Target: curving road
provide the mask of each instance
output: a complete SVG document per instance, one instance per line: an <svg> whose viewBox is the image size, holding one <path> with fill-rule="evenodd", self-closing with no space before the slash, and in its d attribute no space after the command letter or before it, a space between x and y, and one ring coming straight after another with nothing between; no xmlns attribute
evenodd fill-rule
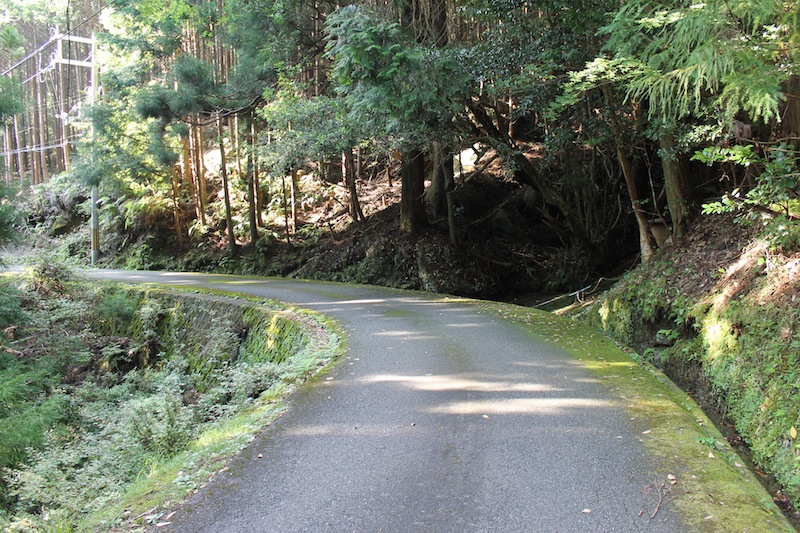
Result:
<svg viewBox="0 0 800 533"><path fill-rule="evenodd" d="M663 506L653 520L654 495L645 490L654 477L653 465L636 436L642 431L631 423L620 400L559 348L536 341L519 327L475 306L447 299L371 287L257 278L147 272L91 271L92 276L126 282L153 282L231 290L280 300L322 312L336 319L348 331L348 354L325 378L303 387L290 398L290 410L235 459L227 472L216 477L171 519L173 532L565 532L686 531L681 519L670 506Z"/></svg>

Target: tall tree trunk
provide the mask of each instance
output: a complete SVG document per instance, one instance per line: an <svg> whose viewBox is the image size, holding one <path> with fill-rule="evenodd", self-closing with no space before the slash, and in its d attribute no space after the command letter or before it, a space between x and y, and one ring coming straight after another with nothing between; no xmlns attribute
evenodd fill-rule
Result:
<svg viewBox="0 0 800 533"><path fill-rule="evenodd" d="M192 134L190 126L186 136L182 137L182 142L183 146L181 163L183 174L183 180L189 184L190 192L194 204L195 214L195 219L199 221L202 219L201 214L202 211L197 188L197 184L194 175L192 157L191 142Z"/></svg>
<svg viewBox="0 0 800 533"><path fill-rule="evenodd" d="M651 235L646 215L641 206L641 201L633 174L633 169L628 155L623 146L622 136L616 119L611 108L609 122L614 138L617 156L629 194L631 204L639 230L640 250L642 262L648 262L654 253ZM603 92L609 107L613 107L613 99L611 89L608 85L603 85Z"/></svg>
<svg viewBox="0 0 800 533"><path fill-rule="evenodd" d="M800 136L800 76L796 75L791 75L785 85L783 92L786 98L786 102L783 115L782 126L782 137L796 137Z"/></svg>
<svg viewBox="0 0 800 533"><path fill-rule="evenodd" d="M441 142L435 141L431 145L431 151L433 155L433 172L431 178L431 184L425 192L426 199L431 211L435 217L440 217L446 215L447 209L447 205L444 170L442 165L443 161L443 148Z"/></svg>
<svg viewBox="0 0 800 533"><path fill-rule="evenodd" d="M288 194L286 184L286 176L284 172L281 177L283 200L283 204L285 227L285 231L287 244L291 245L291 237L289 217Z"/></svg>
<svg viewBox="0 0 800 533"><path fill-rule="evenodd" d="M425 161L423 152L418 149L409 149L402 155L401 170L401 182L400 225L401 230L407 233L415 233L428 223L425 211L424 196Z"/></svg>
<svg viewBox="0 0 800 533"><path fill-rule="evenodd" d="M208 199L207 192L207 186L205 175L205 167L203 153L203 144L202 127L198 126L194 126L189 129L193 136L195 176L198 192L200 215L200 222L204 227L206 224L206 203Z"/></svg>
<svg viewBox="0 0 800 533"><path fill-rule="evenodd" d="M454 176L454 159L452 150L448 145L447 149L442 150L442 159L441 164L444 183L447 211L448 226L451 243L455 246L460 245L460 239L457 226L456 215L455 183Z"/></svg>
<svg viewBox="0 0 800 533"><path fill-rule="evenodd" d="M648 262L653 255L654 251L650 230L646 215L641 206L641 200L634 180L632 166L629 157L618 138L616 150L618 158L623 174L629 194L636 221L639 229L640 247L642 262Z"/></svg>
<svg viewBox="0 0 800 533"><path fill-rule="evenodd" d="M230 253L235 256L237 253L237 249L232 218L227 171L227 164L224 147L223 124L221 116L218 115L217 119L218 131L218 140L220 155L220 173L222 180L225 210L226 226L228 237L228 248Z"/></svg>
<svg viewBox="0 0 800 533"><path fill-rule="evenodd" d="M38 83L34 83L32 87L34 99L37 103L36 107L32 112L32 119L31 123L33 127L31 138L33 146L41 146L41 141L39 108L41 104L39 94L40 91ZM32 184L36 184L41 183L42 167L42 158L39 157L39 150L32 153L31 161L32 161L31 169L32 173Z"/></svg>
<svg viewBox="0 0 800 533"><path fill-rule="evenodd" d="M290 189L291 214L292 228L292 235L296 234L297 226L297 205L298 179L302 172L300 169L296 169L291 172Z"/></svg>
<svg viewBox="0 0 800 533"><path fill-rule="evenodd" d="M70 165L69 136L69 123L67 118L68 108L68 100L70 96L69 87L67 83L66 69L62 67L59 70L59 86L58 90L57 101L60 107L59 111L60 113L58 133L59 143L61 146L61 155L63 163L59 170L63 172L68 170Z"/></svg>
<svg viewBox="0 0 800 533"><path fill-rule="evenodd" d="M432 151L434 155L434 170L431 185L426 192L426 196L433 212L437 216L446 216L451 243L456 246L460 241L456 224L455 209L455 203L454 158L452 149L449 144L436 141L432 143Z"/></svg>
<svg viewBox="0 0 800 533"><path fill-rule="evenodd" d="M688 227L689 210L688 205L691 198L691 189L688 184L680 163L675 153L674 134L666 130L660 137L660 153L665 184L667 201L672 222L672 233L677 237L683 236Z"/></svg>
<svg viewBox="0 0 800 533"><path fill-rule="evenodd" d="M175 230L178 246L182 248L184 245L182 230L182 221L179 197L180 179L180 169L177 164L173 166L172 179L172 189L173 211Z"/></svg>
<svg viewBox="0 0 800 533"><path fill-rule="evenodd" d="M261 192L258 154L255 150L256 142L256 132L255 121L252 121L250 125L250 137L251 153L253 160L253 185L253 192L255 200L256 214L256 219L258 226L263 227L265 225L262 214L264 199Z"/></svg>
<svg viewBox="0 0 800 533"><path fill-rule="evenodd" d="M6 124L4 127L4 133L3 138L4 144L3 149L5 155L2 168L4 176L4 182L9 185L13 180L14 158L12 152L12 129L10 124Z"/></svg>
<svg viewBox="0 0 800 533"><path fill-rule="evenodd" d="M351 149L342 151L342 169L344 181L349 192L349 212L354 221L358 222L366 219L361 208L358 196L356 184L356 172L353 157L353 151Z"/></svg>
<svg viewBox="0 0 800 533"><path fill-rule="evenodd" d="M254 246L258 239L257 212L257 193L255 177L254 160L254 154L255 146L252 122L251 116L247 137L248 145L247 149L246 178L248 209L248 218L250 238L251 245Z"/></svg>
<svg viewBox="0 0 800 533"><path fill-rule="evenodd" d="M19 175L19 179L21 186L24 182L25 172L25 164L26 158L23 157L22 150L22 141L20 133L19 121L17 116L14 116L13 122L14 136L14 141L16 148L17 170Z"/></svg>

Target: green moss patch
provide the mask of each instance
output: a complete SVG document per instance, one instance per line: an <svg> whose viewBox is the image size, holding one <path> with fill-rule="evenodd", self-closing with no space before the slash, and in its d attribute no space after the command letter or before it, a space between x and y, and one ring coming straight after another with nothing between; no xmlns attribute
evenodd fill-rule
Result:
<svg viewBox="0 0 800 533"><path fill-rule="evenodd" d="M581 325L555 315L516 306L482 303L481 305L524 326L532 335L566 350L599 378L618 397L622 399L631 416L642 429L641 440L658 465L659 479L654 480L654 489L665 493L663 505L677 508L692 531L794 531L770 497L698 405L659 371L630 352L626 352L594 328Z"/></svg>

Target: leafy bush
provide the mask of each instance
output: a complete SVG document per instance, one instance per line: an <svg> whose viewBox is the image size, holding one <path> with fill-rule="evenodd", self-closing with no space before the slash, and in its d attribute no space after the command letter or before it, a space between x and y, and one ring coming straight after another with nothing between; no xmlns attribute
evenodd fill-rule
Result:
<svg viewBox="0 0 800 533"><path fill-rule="evenodd" d="M75 274L72 268L59 258L48 254L38 258L26 273L25 280L30 287L35 291L44 295L56 294L57 295L62 295L66 292L68 284L75 279Z"/></svg>
<svg viewBox="0 0 800 533"><path fill-rule="evenodd" d="M16 237L16 227L19 217L14 205L11 200L14 191L6 184L0 183L0 243L8 242L12 240Z"/></svg>
<svg viewBox="0 0 800 533"><path fill-rule="evenodd" d="M125 292L112 291L102 296L95 309L99 320L107 334L119 334L127 328L135 316L137 308L139 302Z"/></svg>
<svg viewBox="0 0 800 533"><path fill-rule="evenodd" d="M249 407L266 391L276 390L318 367L318 361L307 353L309 342L303 325L274 310L242 306L217 298L182 298L168 293L117 288L89 287L56 266L38 269L20 284L19 308L29 319L20 330L19 350L0 353L0 529L71 529L81 518L109 507L133 481L144 477L179 453L193 453L187 448L208 422L221 421Z"/></svg>
<svg viewBox="0 0 800 533"><path fill-rule="evenodd" d="M21 293L6 283L0 286L0 329L6 328L14 324L20 323L24 321L26 316L23 310L19 298Z"/></svg>
<svg viewBox="0 0 800 533"><path fill-rule="evenodd" d="M800 152L791 145L782 142L778 147L768 148L763 156L751 145L726 147L712 146L697 153L693 158L709 165L717 163L730 167L744 167L746 177L728 194L718 201L705 204L703 208L705 213L740 212L743 219L757 221L763 225L762 234L766 236L774 249L789 251L800 249ZM753 185L746 185L752 179Z"/></svg>

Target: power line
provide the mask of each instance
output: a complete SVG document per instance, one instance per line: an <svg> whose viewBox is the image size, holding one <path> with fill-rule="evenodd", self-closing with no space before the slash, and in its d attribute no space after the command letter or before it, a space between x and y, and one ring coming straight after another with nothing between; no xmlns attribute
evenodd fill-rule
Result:
<svg viewBox="0 0 800 533"><path fill-rule="evenodd" d="M1 75L4 76L8 75L15 70L23 65L27 61L50 45L65 38L73 36L74 30L80 28L99 15L109 4L106 2L93 13L87 17L72 29L69 28L69 24L68 22L67 33L63 34L59 34L55 32L52 33L50 39L35 50L4 71Z"/></svg>
<svg viewBox="0 0 800 533"><path fill-rule="evenodd" d="M20 154L37 153L54 149L62 149L67 146L74 143L75 140L82 137L78 135L74 135L62 142L54 144L36 146L32 147L18 148L14 150L0 152L0 156L8 155L11 156Z"/></svg>

